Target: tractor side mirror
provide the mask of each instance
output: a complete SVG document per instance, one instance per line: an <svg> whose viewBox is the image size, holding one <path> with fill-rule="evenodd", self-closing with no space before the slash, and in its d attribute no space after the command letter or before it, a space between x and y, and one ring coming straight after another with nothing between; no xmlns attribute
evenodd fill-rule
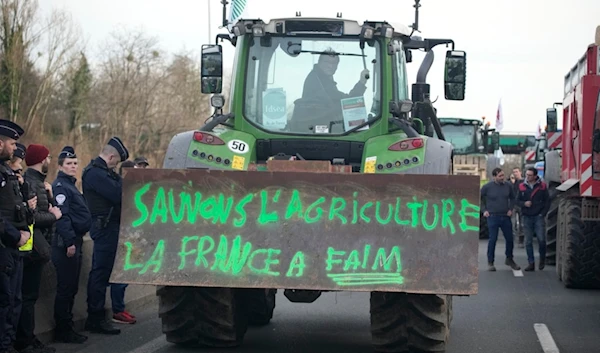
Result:
<svg viewBox="0 0 600 353"><path fill-rule="evenodd" d="M221 93L222 89L222 45L203 45L201 49L201 93L208 94Z"/></svg>
<svg viewBox="0 0 600 353"><path fill-rule="evenodd" d="M493 132L491 136L491 138L492 150L495 151L499 149L500 147L500 136L499 132Z"/></svg>
<svg viewBox="0 0 600 353"><path fill-rule="evenodd" d="M546 124L547 126L546 131L549 132L556 132L557 130L557 112L556 108L547 108L546 115Z"/></svg>
<svg viewBox="0 0 600 353"><path fill-rule="evenodd" d="M445 67L444 88L445 98L449 100L465 100L466 82L466 52L462 51L446 51Z"/></svg>

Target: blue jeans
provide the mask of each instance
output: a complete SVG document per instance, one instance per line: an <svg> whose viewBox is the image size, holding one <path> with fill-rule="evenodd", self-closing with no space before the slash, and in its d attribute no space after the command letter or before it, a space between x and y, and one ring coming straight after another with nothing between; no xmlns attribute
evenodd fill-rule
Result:
<svg viewBox="0 0 600 353"><path fill-rule="evenodd" d="M129 284L110 283L111 291L111 299L113 315L124 311L125 309L125 301L124 303L125 290Z"/></svg>
<svg viewBox="0 0 600 353"><path fill-rule="evenodd" d="M505 253L507 258L512 258L514 245L513 236L513 227L511 219L508 215L490 215L487 219L489 233L488 250L487 254L488 258L488 263L493 263L495 258L495 251L499 230L501 229L505 239L506 245Z"/></svg>
<svg viewBox="0 0 600 353"><path fill-rule="evenodd" d="M535 262L533 244L533 236L535 232L538 241L539 249L539 255L541 260L545 260L546 250L545 227L545 217L541 215L533 216L529 216L525 215L523 218L525 237L526 247L526 251L529 263L532 264Z"/></svg>

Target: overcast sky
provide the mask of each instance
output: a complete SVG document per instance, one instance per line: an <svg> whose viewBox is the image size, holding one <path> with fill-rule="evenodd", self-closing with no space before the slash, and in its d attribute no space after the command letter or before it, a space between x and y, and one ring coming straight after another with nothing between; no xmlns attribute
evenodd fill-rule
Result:
<svg viewBox="0 0 600 353"><path fill-rule="evenodd" d="M439 98L435 105L440 116L479 118L485 116L493 122L500 97L505 121L504 131L535 131L538 121L545 121L545 109L555 102L562 101L564 76L584 53L588 45L593 42L595 29L600 23L600 0L506 0L502 1L480 0L421 0L419 28L423 37L454 39L458 49L467 51L467 92L465 101L445 101L443 97L443 61L446 48L440 46L435 49L436 59L427 79L432 86L432 99ZM42 11L46 13L55 7L69 10L82 29L89 43L88 55L92 58L98 54L97 47L118 24L133 28L143 28L148 34L159 37L162 47L170 52L176 52L184 48L199 53L201 45L209 43L208 1L211 7L211 34L213 38L220 31L221 11L220 0L39 0ZM350 1L320 0L248 0L250 8L266 17L293 16L299 9L303 15L335 16L336 12L343 12L343 17L359 20L382 20L401 22L409 26L414 20L413 0L352 1L357 4L378 4L377 8L362 6L349 7ZM415 60L409 65L410 81L414 80L422 57L420 53L414 56ZM231 62L233 51L231 45L225 41L225 60Z"/></svg>

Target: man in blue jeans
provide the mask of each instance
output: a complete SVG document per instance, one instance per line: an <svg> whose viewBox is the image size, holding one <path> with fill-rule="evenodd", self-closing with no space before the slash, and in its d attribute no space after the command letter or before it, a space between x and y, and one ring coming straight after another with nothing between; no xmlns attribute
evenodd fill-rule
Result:
<svg viewBox="0 0 600 353"><path fill-rule="evenodd" d="M494 264L496 244L499 230L501 229L506 242L506 248L505 253L506 257L505 264L515 270L521 269L513 260L513 250L514 246L513 235L513 226L511 220L512 212L515 202L515 195L514 188L511 183L505 181L505 175L501 168L495 168L492 172L493 180L484 185L481 190L481 203L483 211L483 216L487 218L487 222L489 230L489 236L487 256L488 258L488 271L496 271Z"/></svg>
<svg viewBox="0 0 600 353"><path fill-rule="evenodd" d="M533 235L535 231L538 240L539 260L539 269L542 270L545 266L546 243L545 236L545 218L550 206L549 192L546 184L539 178L536 168L527 168L525 181L519 185L519 192L517 201L522 210L525 236L525 244L529 265L523 270L528 271L535 271L535 262L533 246Z"/></svg>

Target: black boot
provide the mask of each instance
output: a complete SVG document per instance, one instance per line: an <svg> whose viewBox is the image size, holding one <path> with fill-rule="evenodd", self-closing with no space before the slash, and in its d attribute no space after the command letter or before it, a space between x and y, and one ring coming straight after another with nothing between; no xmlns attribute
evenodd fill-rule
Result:
<svg viewBox="0 0 600 353"><path fill-rule="evenodd" d="M120 334L121 330L111 325L106 319L104 313L100 315L92 314L89 315L85 325L85 330L95 333L114 335Z"/></svg>
<svg viewBox="0 0 600 353"><path fill-rule="evenodd" d="M55 341L63 343L72 343L81 344L87 341L88 337L84 335L78 333L73 330L72 325L65 325L63 326L58 326L55 330Z"/></svg>
<svg viewBox="0 0 600 353"><path fill-rule="evenodd" d="M34 337L34 339L24 348L19 350L20 353L55 353L56 349L53 347L48 346L43 343L36 337Z"/></svg>

